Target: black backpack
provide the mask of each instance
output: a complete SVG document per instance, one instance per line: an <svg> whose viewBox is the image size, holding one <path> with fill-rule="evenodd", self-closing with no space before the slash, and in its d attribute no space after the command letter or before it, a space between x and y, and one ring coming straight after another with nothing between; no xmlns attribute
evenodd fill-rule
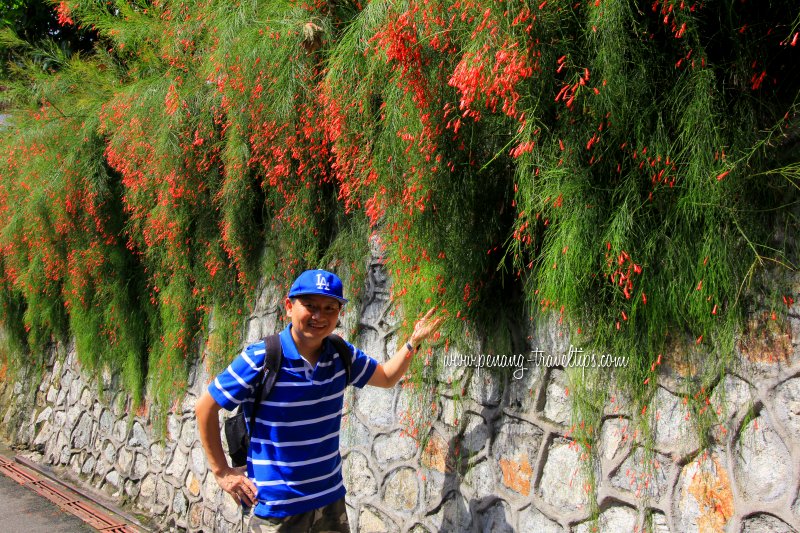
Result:
<svg viewBox="0 0 800 533"><path fill-rule="evenodd" d="M256 414L259 404L267 398L273 389L282 364L283 354L278 333L263 338L266 350L265 362L257 377L257 385L254 394L254 403L251 413L249 428L253 428L255 424ZM250 439L245 422L243 410L239 406L233 416L224 422L224 430L232 467L246 466ZM353 355L342 338L337 335L333 334L327 337L341 358L345 370L346 384L350 384L352 359Z"/></svg>

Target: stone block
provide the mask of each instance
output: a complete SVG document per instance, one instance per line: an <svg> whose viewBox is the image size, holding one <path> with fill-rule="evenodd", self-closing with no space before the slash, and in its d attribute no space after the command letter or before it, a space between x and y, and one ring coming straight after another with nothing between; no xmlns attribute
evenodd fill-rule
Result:
<svg viewBox="0 0 800 533"><path fill-rule="evenodd" d="M184 397L181 402L181 412L186 415L193 416L195 407L198 397L198 395L191 393L187 393Z"/></svg>
<svg viewBox="0 0 800 533"><path fill-rule="evenodd" d="M172 508L171 510L174 515L177 515L178 518L182 517L186 514L188 507L188 503L187 499L181 490L175 490L174 496L172 502Z"/></svg>
<svg viewBox="0 0 800 533"><path fill-rule="evenodd" d="M92 442L92 418L88 413L84 413L80 418L72 434L72 439L71 443L74 448L79 449L87 449Z"/></svg>
<svg viewBox="0 0 800 533"><path fill-rule="evenodd" d="M188 516L188 524L190 529L195 530L200 530L204 523L203 520L204 509L203 505L199 503L195 503L190 506Z"/></svg>
<svg viewBox="0 0 800 533"><path fill-rule="evenodd" d="M469 505L467 501L461 493L457 492L451 492L440 508L439 511L430 517L430 522L436 531L445 532L464 532L472 530L473 520Z"/></svg>
<svg viewBox="0 0 800 533"><path fill-rule="evenodd" d="M417 442L412 438L405 434L401 430L397 430L391 433L378 435L373 442L373 455L380 464L388 464L392 462L411 459L416 453L417 449Z"/></svg>
<svg viewBox="0 0 800 533"><path fill-rule="evenodd" d="M156 488L156 479L155 475L147 475L140 483L139 497L143 504L142 507L148 507L154 497Z"/></svg>
<svg viewBox="0 0 800 533"><path fill-rule="evenodd" d="M190 496L196 499L200 494L202 488L200 482L193 472L190 471L187 476L185 483L185 486Z"/></svg>
<svg viewBox="0 0 800 533"><path fill-rule="evenodd" d="M563 509L568 512L581 510L585 510L589 502L587 480L581 455L577 443L563 439L555 439L548 448L546 460L538 486L538 492L543 501L556 508Z"/></svg>
<svg viewBox="0 0 800 533"><path fill-rule="evenodd" d="M755 365L772 365L788 362L792 353L792 342L791 327L789 323L782 320L771 320L771 314L766 311L749 317L742 333L737 342L737 348L740 355L745 362Z"/></svg>
<svg viewBox="0 0 800 533"><path fill-rule="evenodd" d="M393 509L403 512L411 512L417 507L419 500L419 486L416 472L411 468L404 467L396 470L388 474L384 485L383 494L383 500Z"/></svg>
<svg viewBox="0 0 800 533"><path fill-rule="evenodd" d="M453 462L448 442L438 433L434 431L431 435L422 453L421 460L423 466L442 473L448 472L452 470Z"/></svg>
<svg viewBox="0 0 800 533"><path fill-rule="evenodd" d="M191 469L195 474L198 478L202 479L206 474L207 470L206 459L205 454L203 450L200 446L196 446L190 451L191 459Z"/></svg>
<svg viewBox="0 0 800 533"><path fill-rule="evenodd" d="M451 475L446 475L440 472L428 469L423 469L421 475L421 479L423 483L424 495L424 505L426 509L437 508L440 502L447 494L449 485L456 479Z"/></svg>
<svg viewBox="0 0 800 533"><path fill-rule="evenodd" d="M112 464L116 461L117 449L115 445L110 440L106 440L103 444L102 449L102 456L104 460L110 464Z"/></svg>
<svg viewBox="0 0 800 533"><path fill-rule="evenodd" d="M235 523L239 522L241 518L241 508L238 503L234 501L233 497L224 492L222 498L221 513L222 515L227 521Z"/></svg>
<svg viewBox="0 0 800 533"><path fill-rule="evenodd" d="M117 489L121 488L122 479L117 471L111 470L105 477L106 482L114 488Z"/></svg>
<svg viewBox="0 0 800 533"><path fill-rule="evenodd" d="M95 465L94 473L98 478L102 480L111 468L112 464L105 460L105 459L102 455L98 459Z"/></svg>
<svg viewBox="0 0 800 533"><path fill-rule="evenodd" d="M81 469L81 454L77 453L72 455L69 465L71 471L73 475L77 477L80 473Z"/></svg>
<svg viewBox="0 0 800 533"><path fill-rule="evenodd" d="M67 391L67 389L61 388L58 392L55 402L56 407L64 407L66 403Z"/></svg>
<svg viewBox="0 0 800 533"><path fill-rule="evenodd" d="M777 387L775 397L776 404L782 407L779 409L775 409L775 415L780 423L784 426L796 442L800 442L800 378L794 378L788 380Z"/></svg>
<svg viewBox="0 0 800 533"><path fill-rule="evenodd" d="M79 377L75 377L70 384L68 391L67 402L68 405L73 406L77 405L80 399L84 389L83 383Z"/></svg>
<svg viewBox="0 0 800 533"><path fill-rule="evenodd" d="M673 498L673 513L676 530L687 533L697 533L709 531L724 531L734 512L734 500L729 477L723 454L719 451L713 450L705 452L683 468L679 477Z"/></svg>
<svg viewBox="0 0 800 533"><path fill-rule="evenodd" d="M459 363L470 356L467 354L463 354L451 347L444 353L443 358L444 364L438 365L436 379L441 383L451 384L461 382L465 377L469 371L468 367Z"/></svg>
<svg viewBox="0 0 800 533"><path fill-rule="evenodd" d="M723 380L715 388L710 397L710 405L721 424L714 428L714 437L720 442L726 442L727 432L735 428L728 426L732 420L752 407L756 398L755 390L748 383L733 375L726 374Z"/></svg>
<svg viewBox="0 0 800 533"><path fill-rule="evenodd" d="M630 447L632 436L632 430L629 420L621 417L618 418L608 419L603 422L601 429L599 443L599 457L607 461L614 459L627 452Z"/></svg>
<svg viewBox="0 0 800 533"><path fill-rule="evenodd" d="M173 455L172 460L169 464L166 470L166 473L178 479L183 479L187 466L188 461L186 454L178 449L176 449Z"/></svg>
<svg viewBox="0 0 800 533"><path fill-rule="evenodd" d="M128 474L132 464L134 456L132 452L127 449L123 447L118 451L116 464L119 472L124 475Z"/></svg>
<svg viewBox="0 0 800 533"><path fill-rule="evenodd" d="M79 402L79 405L84 409L88 411L94 403L94 397L92 393L88 388L84 388L82 391Z"/></svg>
<svg viewBox="0 0 800 533"><path fill-rule="evenodd" d="M773 515L765 514L759 514L748 517L742 521L741 533L797 533L797 530Z"/></svg>
<svg viewBox="0 0 800 533"><path fill-rule="evenodd" d="M126 393L122 392L117 392L111 404L112 412L115 418L121 418L126 414L127 410L127 405L128 401Z"/></svg>
<svg viewBox="0 0 800 533"><path fill-rule="evenodd" d="M148 460L146 455L142 453L136 453L131 470L130 477L135 480L141 479L143 477L147 474L149 467Z"/></svg>
<svg viewBox="0 0 800 533"><path fill-rule="evenodd" d="M61 465L67 465L72 455L72 449L67 438L63 433L59 433L56 446L57 450L59 450L58 461Z"/></svg>
<svg viewBox="0 0 800 533"><path fill-rule="evenodd" d="M344 458L343 471L343 477L349 493L357 497L363 497L375 494L377 491L377 482L374 474L369 466L369 462L364 454L355 451L350 453Z"/></svg>
<svg viewBox="0 0 800 533"><path fill-rule="evenodd" d="M358 531L366 533L391 533L398 530L398 526L384 513L376 508L371 506L363 506L359 514L358 523Z"/></svg>
<svg viewBox="0 0 800 533"><path fill-rule="evenodd" d="M49 422L45 421L41 427L33 442L33 447L36 449L42 449L47 443L51 442L52 438L52 427Z"/></svg>
<svg viewBox="0 0 800 533"><path fill-rule="evenodd" d="M135 499L138 495L139 491L139 485L135 482L129 479L125 481L124 488L124 492L127 497L131 499Z"/></svg>
<svg viewBox="0 0 800 533"><path fill-rule="evenodd" d="M377 387L365 387L365 388L355 392L356 400L356 408L366 422L372 426L383 427L388 427L395 422L394 413L394 393L393 389L385 389Z"/></svg>
<svg viewBox="0 0 800 533"><path fill-rule="evenodd" d="M83 463L81 470L81 474L85 476L90 476L94 471L96 465L96 461L95 457L91 455L87 455L87 456Z"/></svg>
<svg viewBox="0 0 800 533"><path fill-rule="evenodd" d="M35 420L35 424L38 425L44 422L49 420L52 415L53 411L50 406L46 406L38 415Z"/></svg>
<svg viewBox="0 0 800 533"><path fill-rule="evenodd" d="M656 448L660 451L666 453L672 452L684 456L698 451L700 445L696 431L689 422L689 411L683 400L659 386L650 410L655 414L654 434Z"/></svg>
<svg viewBox="0 0 800 533"><path fill-rule="evenodd" d="M173 442L177 442L180 438L181 430L182 429L179 417L172 413L170 413L167 418L167 431L168 439Z"/></svg>
<svg viewBox="0 0 800 533"><path fill-rule="evenodd" d="M771 320L771 313L765 311L760 314L751 315L746 322L744 329L738 337L735 346L739 370L743 377L751 382L755 382L777 378L786 367L791 365L796 359L792 342L791 322L783 320Z"/></svg>
<svg viewBox="0 0 800 533"><path fill-rule="evenodd" d="M495 533L514 533L515 531L511 523L511 510L506 502L499 500L481 512L477 514L476 520L478 523L479 531Z"/></svg>
<svg viewBox="0 0 800 533"><path fill-rule="evenodd" d="M222 495L222 490L217 483L213 474L210 471L206 476L202 486L202 493L204 501L209 502L215 502L221 499Z"/></svg>
<svg viewBox="0 0 800 533"><path fill-rule="evenodd" d="M473 490L474 498L485 498L494 495L496 483L492 463L484 460L474 465L466 472L462 486Z"/></svg>
<svg viewBox="0 0 800 533"><path fill-rule="evenodd" d="M646 526L643 530L653 533L671 533L667 521L666 516L662 513L658 512L654 512L651 516L649 521L650 523L645 522Z"/></svg>
<svg viewBox="0 0 800 533"><path fill-rule="evenodd" d="M69 370L69 364L65 365L59 381L60 389L68 391L74 378L72 371ZM57 376L58 374L53 373Z"/></svg>
<svg viewBox="0 0 800 533"><path fill-rule="evenodd" d="M533 472L542 440L543 431L529 422L514 419L510 417L503 417L499 425L497 435L492 445L491 455L494 459L495 468L499 468L502 482L504 486L524 496L530 495Z"/></svg>
<svg viewBox="0 0 800 533"><path fill-rule="evenodd" d="M668 469L670 465L670 458L664 455L656 453L652 458L647 459L642 448L637 448L634 453L629 456L612 475L610 482L613 487L629 492L636 498L640 498L644 501L657 501L669 491L668 479Z"/></svg>
<svg viewBox="0 0 800 533"><path fill-rule="evenodd" d="M98 431L100 437L110 437L112 432L114 421L113 417L111 413L107 408L101 411L99 419L99 427Z"/></svg>
<svg viewBox="0 0 800 533"><path fill-rule="evenodd" d="M147 448L150 443L147 433L141 423L137 421L133 423L127 445L132 448Z"/></svg>
<svg viewBox="0 0 800 533"><path fill-rule="evenodd" d="M258 316L252 316L247 319L245 331L246 331L244 339L247 346L248 345L255 342L264 336L262 332L263 326L263 319Z"/></svg>
<svg viewBox="0 0 800 533"><path fill-rule="evenodd" d="M482 416L472 413L467 413L465 417L465 427L461 439L464 448L472 454L476 454L489 444L490 436L490 430Z"/></svg>
<svg viewBox="0 0 800 533"><path fill-rule="evenodd" d="M198 435L196 426L196 422L194 418L187 418L183 423L182 427L181 432L180 442L187 448L191 448L192 444L196 442L198 438Z"/></svg>
<svg viewBox="0 0 800 533"><path fill-rule="evenodd" d="M493 407L498 406L502 397L503 379L499 376L487 370L479 368L474 371L469 383L469 397L479 404L485 406Z"/></svg>
<svg viewBox="0 0 800 533"><path fill-rule="evenodd" d="M447 398L441 398L442 410L441 419L446 424L453 427L458 426L462 420L463 412L464 414L463 402L454 400Z"/></svg>
<svg viewBox="0 0 800 533"><path fill-rule="evenodd" d="M153 467L157 469L161 467L165 464L165 460L166 454L164 447L161 443L156 443L151 445L149 449L150 451L149 455L150 461Z"/></svg>
<svg viewBox="0 0 800 533"><path fill-rule="evenodd" d="M63 428L67 433L71 433L82 416L87 414L78 406L72 406L66 411L66 415L64 421Z"/></svg>
<svg viewBox="0 0 800 533"><path fill-rule="evenodd" d="M507 388L507 400L508 408L521 414L531 415L535 412L537 396L537 392L544 378L544 368L530 363L526 363L525 371L520 378L513 377L509 380Z"/></svg>
<svg viewBox="0 0 800 533"><path fill-rule="evenodd" d="M626 531L636 531L637 514L635 510L627 506L619 505L614 505L601 512L596 522L590 521L584 522L578 525L573 531L576 533L614 533Z"/></svg>
<svg viewBox="0 0 800 533"><path fill-rule="evenodd" d="M167 483L157 482L155 488L155 496L152 507L153 511L159 513L165 511L172 502L173 494L173 487Z"/></svg>
<svg viewBox="0 0 800 533"><path fill-rule="evenodd" d="M566 372L560 369L553 369L550 374L546 390L546 401L544 409L544 416L553 422L564 425L569 425L570 421L570 403L567 391L568 383Z"/></svg>
<svg viewBox="0 0 800 533"><path fill-rule="evenodd" d="M531 505L519 512L518 521L518 526L517 531L520 533L563 533L563 528L556 522L547 517L532 505Z"/></svg>
<svg viewBox="0 0 800 533"><path fill-rule="evenodd" d="M214 528L216 517L214 512L207 508L203 508L203 520L204 530L219 531L223 531L218 528Z"/></svg>
<svg viewBox="0 0 800 533"><path fill-rule="evenodd" d="M792 471L794 465L788 448L776 431L774 430L767 414L763 413L758 417L752 420L742 429L734 448L734 476L741 491L749 501L773 502L783 497L794 483Z"/></svg>
<svg viewBox="0 0 800 533"><path fill-rule="evenodd" d="M128 431L127 424L124 420L118 420L114 425L112 432L112 439L118 443L121 444L125 443L127 432Z"/></svg>
<svg viewBox="0 0 800 533"><path fill-rule="evenodd" d="M372 329L365 329L358 338L357 345L363 352L380 362L386 361L394 352L388 354L385 340L379 333L379 332Z"/></svg>

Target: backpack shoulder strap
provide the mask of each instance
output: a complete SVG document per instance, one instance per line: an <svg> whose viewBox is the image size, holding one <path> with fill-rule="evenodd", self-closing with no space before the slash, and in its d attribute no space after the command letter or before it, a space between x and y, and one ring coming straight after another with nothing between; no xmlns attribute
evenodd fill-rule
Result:
<svg viewBox="0 0 800 533"><path fill-rule="evenodd" d="M328 338L335 348L341 359L345 370L346 380L346 384L351 384L351 372L353 353L342 338L336 334L332 334L328 336Z"/></svg>
<svg viewBox="0 0 800 533"><path fill-rule="evenodd" d="M261 371L258 376L258 383L255 390L254 399L254 404L251 413L250 428L254 428L257 410L261 401L268 397L274 386L282 364L282 349L279 336L277 333L264 338L265 350L265 357L264 364Z"/></svg>

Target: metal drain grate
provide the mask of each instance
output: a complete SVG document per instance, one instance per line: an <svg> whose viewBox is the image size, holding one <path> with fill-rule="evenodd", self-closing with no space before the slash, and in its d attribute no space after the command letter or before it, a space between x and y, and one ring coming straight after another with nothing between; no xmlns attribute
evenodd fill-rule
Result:
<svg viewBox="0 0 800 533"><path fill-rule="evenodd" d="M42 479L4 457L0 455L0 472L52 502L65 511L76 516L89 525L99 531L115 533L138 533L138 530L126 523L120 523L87 502L64 489L60 489L53 483L46 479Z"/></svg>

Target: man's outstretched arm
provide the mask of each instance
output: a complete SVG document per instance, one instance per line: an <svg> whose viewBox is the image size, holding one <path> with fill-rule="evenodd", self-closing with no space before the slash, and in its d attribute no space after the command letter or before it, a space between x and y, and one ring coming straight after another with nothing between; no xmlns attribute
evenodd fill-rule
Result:
<svg viewBox="0 0 800 533"><path fill-rule="evenodd" d="M391 388L398 382L408 369L414 352L419 346L423 342L437 331L446 318L445 316L434 317L435 308L431 308L415 325L414 331L408 341L398 348L394 356L385 363L378 365L367 384L385 388Z"/></svg>
<svg viewBox="0 0 800 533"><path fill-rule="evenodd" d="M253 483L245 474L244 469L230 468L222 446L218 413L221 408L207 390L204 392L195 405L195 411L199 436L211 470L214 475L219 486L233 497L236 501L248 506L252 506L256 500L257 489Z"/></svg>

